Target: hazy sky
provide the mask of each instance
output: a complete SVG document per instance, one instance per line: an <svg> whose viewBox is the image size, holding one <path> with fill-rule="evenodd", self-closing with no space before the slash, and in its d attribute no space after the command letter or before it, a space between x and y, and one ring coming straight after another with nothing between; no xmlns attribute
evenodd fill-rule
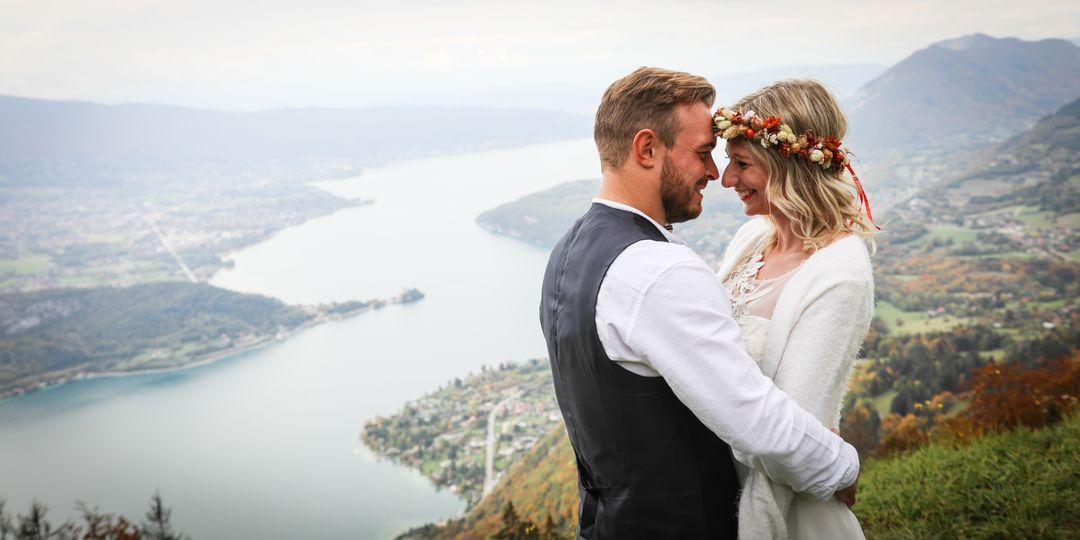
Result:
<svg viewBox="0 0 1080 540"><path fill-rule="evenodd" d="M1080 3L1075 0L1029 1L857 1L597 2L429 1L369 2L361 0L260 1L0 0L0 94L109 102L143 101L229 109L250 109L283 106L358 106L384 104L481 104L490 99L504 106L519 91L524 106L537 94L598 93L612 80L641 64L689 70L706 76L783 66L861 63L888 65L935 41L976 32L1029 39L1080 37Z"/></svg>

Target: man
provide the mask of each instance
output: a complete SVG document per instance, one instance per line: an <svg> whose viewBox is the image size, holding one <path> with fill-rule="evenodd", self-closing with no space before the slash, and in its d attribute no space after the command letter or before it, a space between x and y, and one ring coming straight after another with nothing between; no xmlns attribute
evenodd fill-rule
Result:
<svg viewBox="0 0 1080 540"><path fill-rule="evenodd" d="M662 225L694 219L701 213L702 190L720 175L710 153L715 145L710 110L716 92L704 78L655 68L640 68L607 89L597 112L594 135L602 163L603 178L598 196L589 210L554 247L544 278L540 314L551 363L557 397L576 456L579 476L579 538L735 538L738 486L728 444L761 460L775 479L823 500L835 495L853 505L859 463L856 451L775 387L743 349L739 327L731 317L730 302L718 276Z"/></svg>

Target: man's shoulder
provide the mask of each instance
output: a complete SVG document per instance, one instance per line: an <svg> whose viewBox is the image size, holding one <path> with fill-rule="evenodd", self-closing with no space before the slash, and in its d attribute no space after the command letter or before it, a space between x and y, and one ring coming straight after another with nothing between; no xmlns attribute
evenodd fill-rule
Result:
<svg viewBox="0 0 1080 540"><path fill-rule="evenodd" d="M612 263L608 271L608 277L612 276L631 283L652 281L669 272L684 269L704 270L711 274L707 264L691 249L686 245L662 241L642 240L628 246Z"/></svg>

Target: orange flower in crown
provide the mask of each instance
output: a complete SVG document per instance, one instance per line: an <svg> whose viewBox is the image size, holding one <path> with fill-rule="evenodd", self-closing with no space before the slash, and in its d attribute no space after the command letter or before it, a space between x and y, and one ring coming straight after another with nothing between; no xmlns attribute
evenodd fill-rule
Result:
<svg viewBox="0 0 1080 540"><path fill-rule="evenodd" d="M773 148L785 156L807 160L830 172L839 172L845 169L849 171L856 187L859 200L866 210L868 219L873 222L869 202L861 183L850 164L848 157L851 153L849 149L843 146L839 139L833 136L817 137L809 130L797 136L788 124L784 124L781 116L768 116L762 119L752 110L740 112L720 107L713 116L713 131L716 136L729 141L742 137L758 142L764 149Z"/></svg>

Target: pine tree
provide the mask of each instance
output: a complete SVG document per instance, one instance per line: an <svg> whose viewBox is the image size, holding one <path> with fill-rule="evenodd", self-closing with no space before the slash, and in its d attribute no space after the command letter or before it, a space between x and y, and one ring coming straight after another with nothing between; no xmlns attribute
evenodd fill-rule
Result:
<svg viewBox="0 0 1080 540"><path fill-rule="evenodd" d="M63 539L74 538L78 532L72 523L66 521L54 529L53 525L46 519L47 507L37 501L32 501L30 513L25 516L19 514L18 519L19 523L15 529L15 537L21 540L43 540L51 538L59 538Z"/></svg>
<svg viewBox="0 0 1080 540"><path fill-rule="evenodd" d="M130 521L125 516L98 512L97 508L89 509L84 503L79 503L78 506L83 517L84 529L79 534L79 540L141 540L142 534L138 526Z"/></svg>
<svg viewBox="0 0 1080 540"><path fill-rule="evenodd" d="M156 491L151 500L150 507L147 512L146 519L142 524L141 532L145 538L153 540L185 540L182 535L173 532L170 524L171 510L165 507L159 493Z"/></svg>
<svg viewBox="0 0 1080 540"><path fill-rule="evenodd" d="M495 538L498 540L514 540L518 538L517 534L521 525L519 517L514 508L512 501L508 501L502 516L503 527L496 533Z"/></svg>
<svg viewBox="0 0 1080 540"><path fill-rule="evenodd" d="M12 518L6 511L6 501L0 498L0 540L7 540L9 537L14 538L16 531Z"/></svg>
<svg viewBox="0 0 1080 540"><path fill-rule="evenodd" d="M554 521L550 513L547 513L540 536L544 540L556 540L560 537L557 526Z"/></svg>
<svg viewBox="0 0 1080 540"><path fill-rule="evenodd" d="M529 520L520 518L513 506L512 501L510 501L505 508L503 514L503 527L498 531L494 537L497 540L541 540L540 531L536 524Z"/></svg>

